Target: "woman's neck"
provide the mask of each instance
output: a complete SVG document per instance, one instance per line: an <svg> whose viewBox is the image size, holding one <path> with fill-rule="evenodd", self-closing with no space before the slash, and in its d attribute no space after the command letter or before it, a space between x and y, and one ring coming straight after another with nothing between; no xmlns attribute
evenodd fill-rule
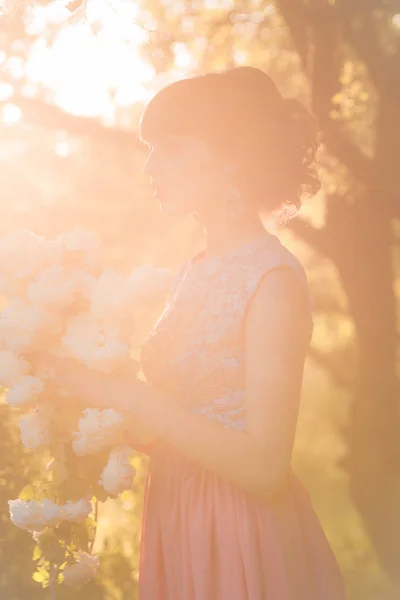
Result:
<svg viewBox="0 0 400 600"><path fill-rule="evenodd" d="M266 231L258 214L256 216L235 218L223 222L211 221L204 225L206 236L206 249L204 257L209 258L228 252L248 243L262 236Z"/></svg>

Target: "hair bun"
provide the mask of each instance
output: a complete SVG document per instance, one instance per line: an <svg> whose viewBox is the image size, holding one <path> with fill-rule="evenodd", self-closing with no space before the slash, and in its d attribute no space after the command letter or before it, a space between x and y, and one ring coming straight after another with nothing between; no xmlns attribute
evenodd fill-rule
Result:
<svg viewBox="0 0 400 600"><path fill-rule="evenodd" d="M247 98L248 102L248 109L257 108L257 102L264 102L269 112L274 111L274 107L277 112L282 108L283 98L275 82L262 70L251 66L240 66L228 70L222 73L223 81L232 85L231 90Z"/></svg>
<svg viewBox="0 0 400 600"><path fill-rule="evenodd" d="M309 111L306 108L299 100L292 98L285 98L283 101L283 107L285 116L288 120L291 126L294 126L297 133L303 135L303 140L314 147L315 151L318 146L318 129L316 121Z"/></svg>
<svg viewBox="0 0 400 600"><path fill-rule="evenodd" d="M283 101L285 108L289 114L295 117L304 118L311 118L310 114L302 103L298 100L294 98L284 98Z"/></svg>

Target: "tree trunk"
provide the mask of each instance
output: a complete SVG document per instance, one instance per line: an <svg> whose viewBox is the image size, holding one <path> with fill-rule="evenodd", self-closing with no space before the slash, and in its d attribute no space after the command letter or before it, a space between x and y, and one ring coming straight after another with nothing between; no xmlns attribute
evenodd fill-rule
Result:
<svg viewBox="0 0 400 600"><path fill-rule="evenodd" d="M392 255L392 237L390 219L373 199L363 199L354 212L355 222L346 250L341 247L341 256L337 262L348 297L350 311L355 323L357 346L357 368L348 435L349 452L347 466L350 477L350 492L382 565L393 578L400 578L400 524L399 413L398 405L399 385L396 373L396 309L393 285Z"/></svg>

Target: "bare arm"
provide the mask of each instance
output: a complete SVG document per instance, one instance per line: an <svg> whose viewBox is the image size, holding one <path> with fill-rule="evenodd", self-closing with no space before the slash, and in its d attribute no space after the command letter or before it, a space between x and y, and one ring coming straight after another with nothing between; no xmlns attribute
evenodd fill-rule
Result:
<svg viewBox="0 0 400 600"><path fill-rule="evenodd" d="M144 401L132 401L132 416L150 424L156 436L165 440L189 458L226 479L254 493L264 496L274 492L284 480L290 465L298 413L304 362L308 341L308 330L305 326L306 312L304 294L291 271L276 269L264 278L251 302L245 324L246 378L245 382L247 426L245 433L223 428L220 424L207 421L203 418L188 412L185 408L168 403L150 392ZM129 400L126 405L129 414Z"/></svg>

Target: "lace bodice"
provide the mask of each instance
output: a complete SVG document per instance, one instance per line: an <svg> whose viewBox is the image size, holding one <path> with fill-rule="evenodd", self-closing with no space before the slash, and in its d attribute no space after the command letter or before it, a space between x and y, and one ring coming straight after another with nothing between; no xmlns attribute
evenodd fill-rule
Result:
<svg viewBox="0 0 400 600"><path fill-rule="evenodd" d="M232 252L208 259L187 261L178 272L164 311L149 336L142 353L142 367L147 379L175 402L182 403L191 410L208 418L220 421L225 426L240 429L245 428L244 359L243 321L249 302L264 275L274 268L284 266L293 269L305 291L310 307L307 280L303 267L290 251L282 245L276 236L267 234ZM309 327L312 332L311 306L309 312Z"/></svg>

